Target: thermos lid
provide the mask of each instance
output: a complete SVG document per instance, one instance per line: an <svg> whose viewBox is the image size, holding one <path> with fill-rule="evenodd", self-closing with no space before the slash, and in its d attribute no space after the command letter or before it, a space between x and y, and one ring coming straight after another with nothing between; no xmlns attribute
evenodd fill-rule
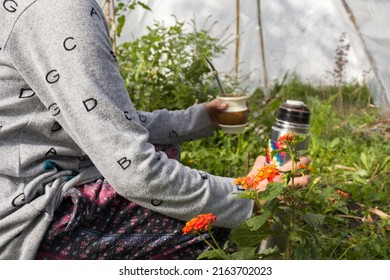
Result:
<svg viewBox="0 0 390 280"><path fill-rule="evenodd" d="M310 120L310 111L308 107L306 106L304 102L295 100L288 100L282 104L279 108L277 119L282 121L300 124L309 124Z"/></svg>

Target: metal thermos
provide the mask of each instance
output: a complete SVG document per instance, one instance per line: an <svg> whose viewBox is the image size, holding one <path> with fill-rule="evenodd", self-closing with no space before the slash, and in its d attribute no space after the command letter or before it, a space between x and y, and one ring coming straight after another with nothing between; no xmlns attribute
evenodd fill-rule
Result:
<svg viewBox="0 0 390 280"><path fill-rule="evenodd" d="M267 158L266 160L268 164L275 164L279 167L289 160L289 155L283 152L277 154L272 157L271 155L272 151L277 150L281 147L278 146L278 138L286 134L294 132L297 134L305 134L306 136L305 140L297 145L297 150L307 150L308 147L309 137L310 111L304 102L295 100L288 100L279 107L278 112L274 126L272 127L269 140L266 154Z"/></svg>
<svg viewBox="0 0 390 280"><path fill-rule="evenodd" d="M279 107L275 123L271 130L270 137L268 144L266 155L266 162L269 164L276 164L277 166L281 166L290 159L289 155L284 152L278 153L271 157L272 151L280 149L279 145L278 138L284 135L294 132L297 134L305 134L306 136L305 140L297 145L297 150L307 150L308 147L309 135L310 109L301 101L293 100L288 100ZM288 239L276 235L270 237L262 242L258 252L262 252L268 248L272 248L277 245L281 252L284 252L287 248ZM281 212L276 214L278 216L282 223L288 223L285 214Z"/></svg>

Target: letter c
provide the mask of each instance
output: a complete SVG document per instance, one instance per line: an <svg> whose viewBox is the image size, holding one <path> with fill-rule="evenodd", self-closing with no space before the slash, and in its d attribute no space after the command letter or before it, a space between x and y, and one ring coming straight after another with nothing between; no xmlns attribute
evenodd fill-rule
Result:
<svg viewBox="0 0 390 280"><path fill-rule="evenodd" d="M68 37L64 40L63 45L65 50L70 51L71 51L75 49L77 45L75 43L73 46L69 46L67 45L67 41L71 40L75 40L74 39L73 37Z"/></svg>
<svg viewBox="0 0 390 280"><path fill-rule="evenodd" d="M12 204L13 207L16 207L24 205L26 202L25 198L25 194L23 193L20 194L13 199Z"/></svg>
<svg viewBox="0 0 390 280"><path fill-rule="evenodd" d="M131 113L128 111L124 111L124 112L126 119L131 121L132 119L129 114Z"/></svg>

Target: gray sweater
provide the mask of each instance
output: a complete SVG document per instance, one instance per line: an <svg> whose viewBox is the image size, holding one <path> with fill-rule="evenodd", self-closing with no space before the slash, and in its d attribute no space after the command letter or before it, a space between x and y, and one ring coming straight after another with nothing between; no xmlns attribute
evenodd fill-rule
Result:
<svg viewBox="0 0 390 280"><path fill-rule="evenodd" d="M128 199L154 211L185 221L201 213L214 213L218 218L216 225L232 229L249 217L253 205L251 201L236 198L232 193L237 190L232 178L219 177L187 167L161 153L156 153L153 144L177 143L212 135L211 123L203 104L195 105L186 110L174 111L160 110L149 113L136 111L124 87L110 43L108 29L102 12L95 0L4 0L0 6L0 259L32 259L51 221L54 212L61 202L62 196L69 188L104 177L110 182L118 193Z"/></svg>

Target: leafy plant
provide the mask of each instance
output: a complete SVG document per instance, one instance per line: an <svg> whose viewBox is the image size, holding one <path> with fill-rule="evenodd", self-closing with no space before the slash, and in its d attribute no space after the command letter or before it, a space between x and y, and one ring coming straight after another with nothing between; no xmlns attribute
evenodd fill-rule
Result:
<svg viewBox="0 0 390 280"><path fill-rule="evenodd" d="M211 37L208 30L204 29L187 32L185 28L185 23L176 20L176 24L170 27L166 27L159 23L155 23L152 27L148 27L149 33L134 41L125 43L118 47L117 55L121 72L130 96L138 109L150 111L164 107L170 109L185 108L195 103L207 101L211 96L215 96L218 91L209 68L204 57L214 57L224 52L224 46L218 44L218 38Z"/></svg>
<svg viewBox="0 0 390 280"><path fill-rule="evenodd" d="M115 10L116 20L117 20L116 31L117 36L120 36L124 26L126 20L126 16L130 10L135 10L137 6L141 6L144 9L148 11L152 11L148 5L141 1L135 0L116 0Z"/></svg>
<svg viewBox="0 0 390 280"><path fill-rule="evenodd" d="M298 165L299 159L298 157L297 144L305 140L305 136L293 133L281 137L278 139L281 149L274 152L279 153L285 152L289 154L293 163L291 171L287 171L283 172L283 183L273 182L276 176L282 173L274 164L267 165L260 169L255 176L245 177L240 177L235 180L236 184L241 186L244 190L236 194L238 198L254 200L257 210L252 218L248 220L241 226L232 232L232 241L238 245L240 249L239 251L245 250L245 257L253 259L263 259L269 254L275 255L276 252L285 259L299 258L299 259L310 258L315 258L316 254L317 241L315 231L319 229L324 222L325 215L312 212L306 206L307 202L305 198L307 192L297 188L294 180L296 176L306 174L310 171L304 166ZM220 258L224 259L235 258L237 253L233 256L219 247L209 251L207 251L200 255L199 258ZM266 237L271 244L272 250L265 251L257 249ZM255 189L262 180L266 180L269 182L266 189L262 191ZM250 251L252 255L248 255ZM277 242L275 238L279 239Z"/></svg>

